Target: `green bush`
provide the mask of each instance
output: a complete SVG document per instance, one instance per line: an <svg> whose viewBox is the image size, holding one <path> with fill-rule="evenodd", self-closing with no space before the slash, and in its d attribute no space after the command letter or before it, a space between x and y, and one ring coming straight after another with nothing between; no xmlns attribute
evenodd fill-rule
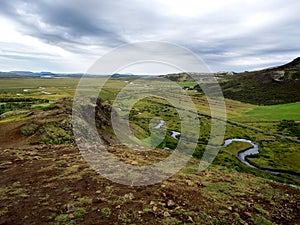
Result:
<svg viewBox="0 0 300 225"><path fill-rule="evenodd" d="M20 131L22 135L28 136L34 134L38 127L38 125L33 123L30 123L26 124L20 128Z"/></svg>

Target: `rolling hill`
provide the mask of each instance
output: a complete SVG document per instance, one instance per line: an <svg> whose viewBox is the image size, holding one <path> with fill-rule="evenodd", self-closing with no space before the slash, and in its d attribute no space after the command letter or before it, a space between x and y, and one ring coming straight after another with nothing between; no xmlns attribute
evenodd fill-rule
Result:
<svg viewBox="0 0 300 225"><path fill-rule="evenodd" d="M291 62L281 66L271 68L258 71L246 72L235 74L231 76L225 76L221 78L220 83L225 97L228 98L254 104L263 105L271 105L287 103L296 102L300 101L300 56Z"/></svg>
<svg viewBox="0 0 300 225"><path fill-rule="evenodd" d="M218 80L222 88L223 92L225 98L236 100L257 105L272 105L288 103L299 102L300 100L300 57L299 57L284 65L265 69L256 71L246 71L241 73L225 72L213 73L213 74ZM195 81L189 75L190 73L182 73L162 75L160 76L175 82L191 82ZM210 80L206 78L212 75L212 74L191 73L195 76L201 76L200 81L206 82ZM200 86L196 85L193 89L202 92Z"/></svg>

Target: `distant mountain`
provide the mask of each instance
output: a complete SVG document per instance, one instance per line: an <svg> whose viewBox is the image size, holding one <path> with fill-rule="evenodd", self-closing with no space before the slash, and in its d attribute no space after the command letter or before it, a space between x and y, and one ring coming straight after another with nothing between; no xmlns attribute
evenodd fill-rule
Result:
<svg viewBox="0 0 300 225"><path fill-rule="evenodd" d="M11 72L7 72L13 74L17 74L24 75L22 74L30 75L35 74L33 72L29 71L9 71Z"/></svg>
<svg viewBox="0 0 300 225"><path fill-rule="evenodd" d="M227 76L220 79L221 86L225 97L245 102L262 105L283 104L281 103L300 102L300 56L291 62L284 65L266 69L258 71L246 72L235 74L231 76Z"/></svg>
<svg viewBox="0 0 300 225"><path fill-rule="evenodd" d="M1 72L0 70L0 78L3 77L18 77L22 76L27 77L38 77L47 78L66 77L80 77L84 76L86 77L90 77L99 76L95 74L74 73L56 73L44 71L40 72L22 71L17 71ZM131 77L135 77L138 76L130 73L126 74L122 74L116 73L111 76L112 78ZM109 76L107 75L102 75L101 73L101 76Z"/></svg>
<svg viewBox="0 0 300 225"><path fill-rule="evenodd" d="M40 72L22 71L11 71L7 72L0 72L0 78L3 77L21 77L19 76L28 77L40 77L47 78L64 77L81 77L85 74L81 73L68 73L70 74L62 73L55 73L43 71L41 72Z"/></svg>
<svg viewBox="0 0 300 225"><path fill-rule="evenodd" d="M54 73L50 72L41 72L38 74L43 75L49 75L47 76L56 75Z"/></svg>
<svg viewBox="0 0 300 225"><path fill-rule="evenodd" d="M111 76L113 78L128 77L137 76L131 73L123 74L116 73Z"/></svg>

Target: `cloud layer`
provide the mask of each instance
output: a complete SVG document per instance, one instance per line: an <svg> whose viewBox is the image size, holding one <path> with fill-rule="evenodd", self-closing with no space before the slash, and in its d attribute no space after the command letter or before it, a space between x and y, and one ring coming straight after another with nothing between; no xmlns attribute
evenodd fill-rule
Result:
<svg viewBox="0 0 300 225"><path fill-rule="evenodd" d="M0 24L1 28L0 45L0 70L47 70L59 72L85 72L93 62L111 49L123 44L146 40L165 41L184 46L191 50L204 60L213 71L228 70L242 71L276 65L287 62L300 55L300 46L299 41L300 32L298 28L300 24L300 2L292 0L268 0L264 1L252 0L230 0L226 1L212 0L208 1L194 0L181 1L177 0L160 0L145 1L129 0L117 1L89 0L85 1L77 0L42 0L36 1L12 0L10 1L0 1Z"/></svg>

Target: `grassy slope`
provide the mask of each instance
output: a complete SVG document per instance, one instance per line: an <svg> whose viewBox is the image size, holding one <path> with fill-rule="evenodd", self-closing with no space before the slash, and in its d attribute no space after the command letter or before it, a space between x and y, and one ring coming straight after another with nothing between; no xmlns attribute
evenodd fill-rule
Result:
<svg viewBox="0 0 300 225"><path fill-rule="evenodd" d="M243 114L250 117L268 121L281 120L300 120L300 101L296 103L282 104L278 105L268 106L262 106L256 107L251 110L244 112Z"/></svg>
<svg viewBox="0 0 300 225"><path fill-rule="evenodd" d="M254 78L255 72L248 73L235 75L229 80L221 84L223 91L224 97L240 101L258 105L268 105L281 104L295 102L300 101L300 95L299 91L300 87L300 82L295 82L277 83L273 82L267 83L263 83L258 79Z"/></svg>
<svg viewBox="0 0 300 225"><path fill-rule="evenodd" d="M296 102L300 102L300 58L298 58L287 64L280 66L262 70L258 71L246 72L238 74L231 76L225 76L221 82L221 86L222 86L225 97L241 101L259 105L269 105L289 103Z"/></svg>

